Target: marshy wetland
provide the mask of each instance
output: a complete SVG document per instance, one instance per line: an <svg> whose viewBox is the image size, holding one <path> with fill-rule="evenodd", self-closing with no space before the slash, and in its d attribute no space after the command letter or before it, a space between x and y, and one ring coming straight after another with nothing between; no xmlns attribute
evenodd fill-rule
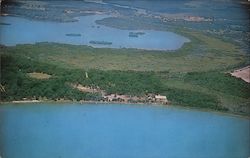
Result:
<svg viewBox="0 0 250 158"><path fill-rule="evenodd" d="M168 157L213 157L217 158L232 157L244 158L250 156L249 146L250 84L243 79L232 76L232 72L237 72L250 65L249 42L249 2L241 1L237 2L220 0L208 1L194 1L190 0L180 1L114 1L110 0L94 1L3 1L0 19L1 91L0 118L0 158L31 157L37 158L44 157L91 157L95 158L112 157L157 157L161 158ZM156 101L156 95L165 98L166 102ZM118 98L118 96L126 96L126 99ZM108 96L115 96L110 99L104 99Z"/></svg>

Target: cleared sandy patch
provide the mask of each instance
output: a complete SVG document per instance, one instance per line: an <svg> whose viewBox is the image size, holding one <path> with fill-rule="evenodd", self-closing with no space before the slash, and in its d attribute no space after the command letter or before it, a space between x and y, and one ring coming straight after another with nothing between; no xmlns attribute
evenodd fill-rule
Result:
<svg viewBox="0 0 250 158"><path fill-rule="evenodd" d="M237 78L241 78L243 80L248 83L250 83L250 64L249 66L236 70L235 70L231 73L230 74L235 77Z"/></svg>
<svg viewBox="0 0 250 158"><path fill-rule="evenodd" d="M95 93L101 92L102 91L91 87L84 86L80 84L71 84L72 87L76 89L77 89L82 92Z"/></svg>
<svg viewBox="0 0 250 158"><path fill-rule="evenodd" d="M52 76L51 75L44 73L37 72L33 72L31 73L27 73L29 77L37 79L48 79Z"/></svg>

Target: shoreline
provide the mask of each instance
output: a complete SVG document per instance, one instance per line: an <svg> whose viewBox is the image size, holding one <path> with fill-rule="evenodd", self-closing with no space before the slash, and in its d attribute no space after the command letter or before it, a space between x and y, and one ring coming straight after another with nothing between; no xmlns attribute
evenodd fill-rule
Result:
<svg viewBox="0 0 250 158"><path fill-rule="evenodd" d="M136 105L140 106L144 105L149 106L156 106L172 108L180 109L185 110L190 110L200 112L207 112L217 114L223 116L228 116L246 119L250 120L250 115L237 113L232 112L228 111L218 111L216 110L203 108L193 107L184 106L171 104L150 103L138 103L122 102L118 102L114 101L110 102L100 101L80 101L64 100L60 100L56 101L52 100L21 100L17 101L12 101L4 102L0 101L0 106L11 104L15 105L32 104L41 104L50 103L58 105L59 104L66 104L66 103L83 105L92 104L101 104L110 105L114 104L129 105Z"/></svg>

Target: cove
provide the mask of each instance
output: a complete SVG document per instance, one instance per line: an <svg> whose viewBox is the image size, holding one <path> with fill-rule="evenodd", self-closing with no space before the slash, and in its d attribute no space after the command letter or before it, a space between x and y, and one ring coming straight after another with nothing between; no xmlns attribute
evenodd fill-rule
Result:
<svg viewBox="0 0 250 158"><path fill-rule="evenodd" d="M43 103L41 104L21 104L15 105L9 104L0 106L0 155L4 158L25 158L29 157L36 158L78 158L82 157L89 158L165 158L169 157L182 158L193 158L197 157L202 158L245 158L250 155L249 146L250 132L249 126L250 120L248 119L224 115L220 115L215 113L181 109L172 107L141 105L107 104L75 104L71 103L59 104L51 104Z"/></svg>
<svg viewBox="0 0 250 158"><path fill-rule="evenodd" d="M168 32L151 30L122 30L105 26L99 25L94 22L97 20L101 20L109 15L90 15L88 16L83 16L78 18L78 22L64 23L54 22L38 21L26 19L25 18L8 16L0 17L0 22L8 24L9 25L0 25L0 43L9 46L13 46L17 44L33 44L37 42L53 42L70 44L79 45L88 45L97 48L132 48L152 50L175 50L181 47L184 43L189 42L189 39L179 35L172 32ZM132 32L143 32L144 34L137 37L132 37L128 35ZM103 44L98 44L90 43L90 41L105 42L112 43L107 45ZM68 36L70 35L78 35L76 36Z"/></svg>

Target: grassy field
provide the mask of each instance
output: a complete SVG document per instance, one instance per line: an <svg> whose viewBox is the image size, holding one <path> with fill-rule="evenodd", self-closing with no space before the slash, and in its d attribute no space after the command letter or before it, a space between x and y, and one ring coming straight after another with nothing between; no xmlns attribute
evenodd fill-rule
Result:
<svg viewBox="0 0 250 158"><path fill-rule="evenodd" d="M22 99L23 97L28 98L42 98L44 97L55 100L59 98L74 100L100 100L100 94L94 94L82 93L69 86L69 83L78 83L88 86L99 87L109 93L114 93L138 96L145 95L151 93L166 95L172 104L184 106L220 110L249 115L250 97L250 85L241 80L232 77L227 73L236 68L248 64L248 56L240 51L235 45L207 35L202 33L188 30L176 30L181 34L189 38L191 42L184 45L181 49L174 51L155 51L131 49L122 49L94 48L86 46L77 46L64 44L48 43L40 43L32 45L19 45L12 47L5 47L1 48L1 86L5 88L5 92L1 92L1 100L6 101ZM27 73L33 73L33 72L49 74L50 78L43 80L30 77ZM86 71L89 75L89 80L84 77Z"/></svg>

